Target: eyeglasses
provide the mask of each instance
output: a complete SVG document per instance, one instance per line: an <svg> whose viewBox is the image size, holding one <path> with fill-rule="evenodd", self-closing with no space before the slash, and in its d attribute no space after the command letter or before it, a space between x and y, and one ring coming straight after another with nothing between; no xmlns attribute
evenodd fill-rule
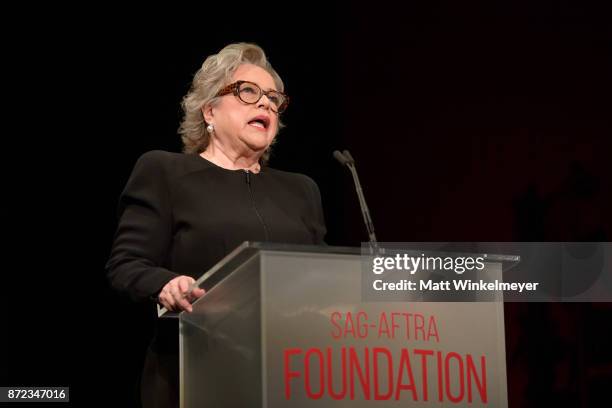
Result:
<svg viewBox="0 0 612 408"><path fill-rule="evenodd" d="M243 102L249 104L256 104L264 94L271 103L272 109L275 113L282 113L287 108L289 101L289 97L283 93L275 90L264 91L256 84L252 82L240 80L226 86L219 91L216 96L223 96L232 93Z"/></svg>

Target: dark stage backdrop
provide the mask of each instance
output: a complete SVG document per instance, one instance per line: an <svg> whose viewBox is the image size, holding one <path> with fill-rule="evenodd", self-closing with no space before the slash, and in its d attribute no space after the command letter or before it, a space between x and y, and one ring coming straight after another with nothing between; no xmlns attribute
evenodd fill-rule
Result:
<svg viewBox="0 0 612 408"><path fill-rule="evenodd" d="M366 236L350 176L331 158L333 149L350 149L356 160L380 241L505 241L611 240L612 41L609 6L581 1L505 1L500 3L443 1L401 8L378 5L314 8L304 3L290 10L230 8L206 9L51 9L14 15L24 22L10 34L7 83L16 91L12 113L3 120L10 129L4 142L8 238L3 289L8 319L1 331L8 333L9 345L3 347L2 385L69 385L75 405L90 406L92 397L106 404L134 403L149 322L141 320L141 311L108 290L103 268L114 234L118 197L139 154L152 149L179 151L180 100L204 58L231 42L244 41L259 43L283 78L292 100L270 164L278 168L308 174L320 185L331 245L358 245ZM612 381L612 357L605 328L612 317L610 304L507 304L506 313L510 406L593 406Z"/></svg>

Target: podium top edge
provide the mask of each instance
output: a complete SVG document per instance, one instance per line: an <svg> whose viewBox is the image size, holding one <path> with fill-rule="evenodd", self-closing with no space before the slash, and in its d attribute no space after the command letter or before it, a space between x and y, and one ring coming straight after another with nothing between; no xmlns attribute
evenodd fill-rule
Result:
<svg viewBox="0 0 612 408"><path fill-rule="evenodd" d="M313 253L361 255L363 255L368 243L363 243L362 247L329 246L325 245L304 245L245 241L232 253L236 253L248 248L265 251L283 251ZM411 249L391 248L385 247L384 243L381 243L381 249L396 252L404 252L408 254L425 253L444 255L477 255L482 254L477 252L455 251L440 251L429 249ZM499 262L520 262L520 255L511 255L486 253L486 257L488 261ZM379 254L383 255L384 251Z"/></svg>
<svg viewBox="0 0 612 408"><path fill-rule="evenodd" d="M335 254L350 254L361 255L361 247L330 246L326 245L314 245L294 244L272 243L263 242L245 241L236 249L242 249L249 248L267 251L279 251L302 252L309 252Z"/></svg>

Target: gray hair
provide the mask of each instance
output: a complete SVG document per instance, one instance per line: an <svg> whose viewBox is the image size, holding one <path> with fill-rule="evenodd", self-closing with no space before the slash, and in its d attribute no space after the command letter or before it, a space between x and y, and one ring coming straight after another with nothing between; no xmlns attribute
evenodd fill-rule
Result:
<svg viewBox="0 0 612 408"><path fill-rule="evenodd" d="M209 55L194 76L190 90L183 99L181 105L184 115L178 131L181 136L184 153L198 154L204 151L209 145L211 137L206 128L207 126L201 109L208 104L214 105L219 101L216 95L223 86L227 85L240 65L251 64L261 67L271 75L278 90L284 92L284 86L283 81L268 61L262 48L255 44L247 43L235 43L225 47L217 54ZM263 164L267 163L270 153L269 147L261 158ZM279 121L279 129L285 126Z"/></svg>

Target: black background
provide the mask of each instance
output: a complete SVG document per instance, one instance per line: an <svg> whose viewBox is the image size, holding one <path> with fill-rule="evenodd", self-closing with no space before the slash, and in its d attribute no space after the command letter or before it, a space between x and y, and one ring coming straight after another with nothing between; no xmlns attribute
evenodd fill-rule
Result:
<svg viewBox="0 0 612 408"><path fill-rule="evenodd" d="M116 226L116 201L139 154L152 149L179 151L180 101L204 58L232 42L245 41L260 44L283 79L292 102L270 164L277 168L309 174L321 188L331 245L358 245L366 236L350 176L331 158L333 149L350 149L356 161L380 241L609 241L611 235L612 39L610 6L602 2L550 1L457 2L443 1L401 7L381 4L277 7L270 5L156 8L52 6L47 9L5 11L4 18L16 25L3 29L5 82L10 109L5 110L3 153L5 236L3 299L5 312L2 385L69 385L74 406L90 406L94 400L107 404L127 405L134 402L146 327L137 308L109 291L103 269ZM609 304L506 304L508 380L510 406L594 406L612 382L612 362L606 330L612 316Z"/></svg>

